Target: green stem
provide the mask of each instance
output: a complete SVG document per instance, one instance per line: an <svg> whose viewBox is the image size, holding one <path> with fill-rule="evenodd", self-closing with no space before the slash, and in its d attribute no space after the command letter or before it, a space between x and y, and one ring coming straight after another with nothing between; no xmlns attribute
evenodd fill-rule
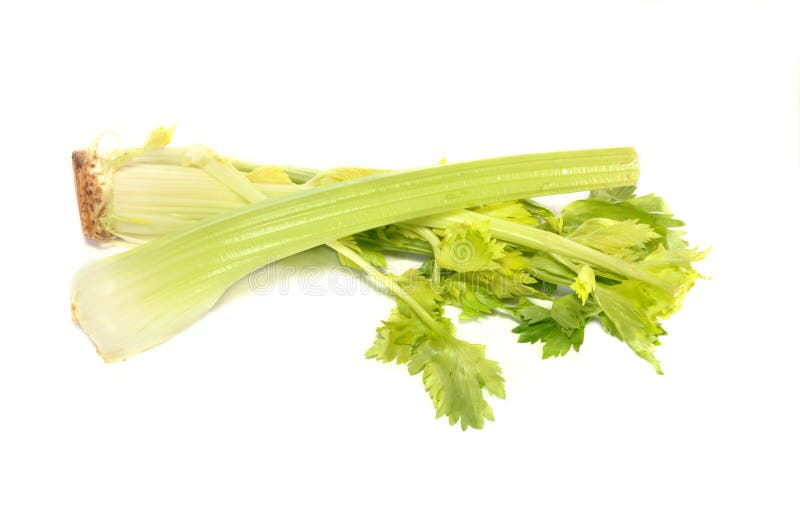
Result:
<svg viewBox="0 0 800 532"><path fill-rule="evenodd" d="M407 224L403 223L398 225L416 233L426 241L430 245L432 254L434 259L433 268L433 276L432 278L434 285L439 285L440 281L439 250L440 250L441 242L436 234L432 230L427 227L413 224Z"/></svg>
<svg viewBox="0 0 800 532"><path fill-rule="evenodd" d="M366 272L371 279L388 290L397 297L403 301L418 315L421 320L435 332L439 334L445 333L433 317L411 296L398 284L392 276L381 272L367 261L358 253L338 241L326 244L327 245L357 265Z"/></svg>
<svg viewBox="0 0 800 532"><path fill-rule="evenodd" d="M519 246L534 250L545 251L552 254L561 255L583 262L623 277L642 281L672 293L674 288L671 284L645 271L637 265L606 254L557 234L506 220L470 211L461 211L448 215L438 215L415 219L413 223L434 227L444 227L456 223L473 223L477 221L488 221L492 236Z"/></svg>

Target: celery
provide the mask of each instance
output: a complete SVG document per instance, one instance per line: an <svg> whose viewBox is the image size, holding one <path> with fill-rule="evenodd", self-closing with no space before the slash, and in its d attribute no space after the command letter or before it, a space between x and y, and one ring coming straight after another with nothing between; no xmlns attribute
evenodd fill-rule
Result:
<svg viewBox="0 0 800 532"><path fill-rule="evenodd" d="M218 177L236 166L235 162L221 160L201 149L173 150L164 148L170 133L163 131L143 148L102 160L89 153L75 156L76 176L84 230L89 238L104 239L115 233L140 241L173 229L182 229L85 267L75 277L72 289L73 314L106 361L121 360L166 340L201 317L235 281L260 266L304 250L377 227L464 208L520 198L633 185L639 176L635 151L629 148L578 151L516 156L383 174L317 187L312 177L308 185L292 185L287 178L285 183L268 182L253 185L264 194L292 194L244 206L236 206L250 199L248 189L230 189L242 175L229 173L230 182L221 183ZM174 177L168 185L187 194L162 194L169 206L159 211L158 199L148 195L137 199L136 179L129 180L133 188L109 190L111 180L118 186L135 175L140 177L151 171L154 183L164 176ZM259 170L239 163L239 170ZM300 180L310 172L296 171ZM132 200L139 201L139 207L130 209ZM205 215L212 217L189 227Z"/></svg>
<svg viewBox="0 0 800 532"><path fill-rule="evenodd" d="M699 275L691 265L706 254L689 247L664 201L654 195L636 197L631 185L593 190L589 199L573 201L558 216L532 201L508 201L455 210L457 200L437 206L448 212L421 216L324 242L338 253L341 263L360 270L395 296L398 304L380 328L367 357L406 365L411 374L420 374L438 415L466 427L480 428L494 416L484 394L505 397L504 381L498 364L484 355L484 347L457 339L453 323L444 316L444 304L460 306L462 320L500 312L515 319L520 342L541 343L543 358L561 356L582 346L585 326L594 319L662 373L653 351L664 331L660 321L675 312ZM371 169L341 168L326 171L262 165L221 158L203 146L166 148L171 131L159 128L142 147L97 157L92 151L73 154L84 230L88 238L100 240L118 237L137 243L182 229L188 234L130 265L99 268L106 276L102 289L74 309L84 328L90 320L105 340L119 350L107 360L124 358L126 349L141 349L142 342L130 328L147 332L149 341L182 326L180 320L213 298L204 283L191 283L194 276L213 281L212 289L220 293L255 247L286 253L286 245L263 244L260 222L282 224L281 219L256 215L239 227L248 231L241 240L223 232L232 242L214 256L202 255L200 270L191 270L185 279L175 278L178 288L163 282L164 268L152 268L152 260L183 273L198 235L189 229L217 214L224 229L226 213L249 203L273 204L264 198L299 194L373 175L391 176L392 172ZM432 257L399 276L384 272L385 254L397 251ZM120 328L113 319L84 317L110 302L116 318L134 316L133 325ZM127 272L127 287L115 285L122 278L114 269L155 272L141 293L134 292L144 281ZM516 158L472 163L506 171ZM274 233L302 240L289 222ZM312 218L310 212L296 204L287 215ZM443 190L448 194L467 183L454 178ZM464 179L470 180L482 174L473 167ZM214 230L202 237L215 242ZM351 197L350 208L363 207ZM114 293L134 293L128 300ZM533 302L549 299L549 306ZM141 318L148 311L153 320ZM186 298L186 307L176 307Z"/></svg>

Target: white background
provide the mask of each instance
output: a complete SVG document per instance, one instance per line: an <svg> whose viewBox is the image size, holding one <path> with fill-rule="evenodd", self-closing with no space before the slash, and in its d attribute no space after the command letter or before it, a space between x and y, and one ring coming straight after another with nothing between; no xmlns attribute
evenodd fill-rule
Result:
<svg viewBox="0 0 800 532"><path fill-rule="evenodd" d="M3 311L0 363L0 530L432 530L800 530L798 439L797 223L800 42L790 4L648 2L565 4L558 10L502 3L352 4L285 2L246 8L231 2L171 6L157 2L36 4L3 8L0 20L3 171ZM104 365L83 333L70 322L68 288L72 274L90 258L75 210L69 154L109 128L137 144L152 126L177 123L176 144L198 141L244 158L320 167L355 165L397 168L526 152L632 144L641 153L641 190L662 194L688 226L691 241L714 249L700 269L714 278L692 291L658 352L666 374L660 377L622 345L593 328L580 354L542 362L537 347L517 344L500 319L461 327L465 338L483 342L505 370L508 400L493 402L497 420L482 431L461 432L435 416L419 378L361 356L392 303L381 295L304 295L296 280L287 296L238 294L174 340L120 365Z"/></svg>

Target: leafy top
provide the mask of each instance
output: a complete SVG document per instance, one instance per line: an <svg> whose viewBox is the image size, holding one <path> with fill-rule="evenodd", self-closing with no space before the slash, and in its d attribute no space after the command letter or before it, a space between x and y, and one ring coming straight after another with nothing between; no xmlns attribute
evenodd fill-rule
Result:
<svg viewBox="0 0 800 532"><path fill-rule="evenodd" d="M377 331L378 335L374 345L367 351L367 356L386 362L406 363L411 374L421 373L425 387L434 403L437 417L446 416L452 425L460 421L463 431L468 427L482 428L486 420L493 420L493 411L484 396L483 391L501 398L505 397L504 381L498 364L485 357L484 346L468 343L455 337L455 328L451 321L444 317L442 296L433 284L416 270L409 270L394 280L424 311L427 316L422 316L400 297L389 317Z"/></svg>

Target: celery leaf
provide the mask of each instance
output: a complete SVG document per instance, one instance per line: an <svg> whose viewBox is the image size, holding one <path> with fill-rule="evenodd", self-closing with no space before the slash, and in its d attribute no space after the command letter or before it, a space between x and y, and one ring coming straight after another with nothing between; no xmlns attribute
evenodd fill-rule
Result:
<svg viewBox="0 0 800 532"><path fill-rule="evenodd" d="M505 397L504 381L497 363L484 357L484 346L468 343L455 337L455 328L451 321L444 316L443 299L437 288L416 270L410 270L394 279L413 300L424 315L399 297L397 303L390 316L377 331L377 339L365 355L386 362L407 363L409 374L422 374L423 382L434 404L437 417L446 416L451 425L459 422L463 431L469 427L482 428L486 420L494 420L493 411L484 396L484 391L501 398Z"/></svg>

